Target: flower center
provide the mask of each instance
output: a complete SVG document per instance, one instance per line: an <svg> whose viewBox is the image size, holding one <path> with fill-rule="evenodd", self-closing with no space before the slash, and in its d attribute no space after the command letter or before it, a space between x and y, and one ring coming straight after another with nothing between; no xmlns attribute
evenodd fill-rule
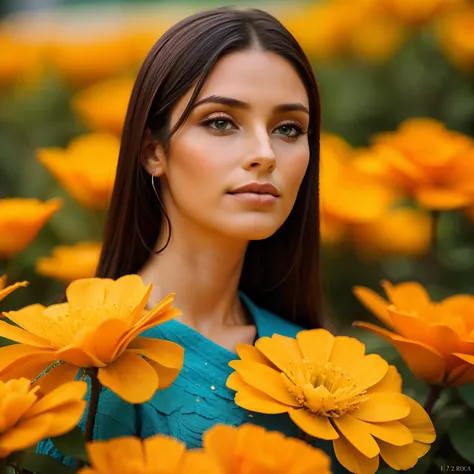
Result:
<svg viewBox="0 0 474 474"><path fill-rule="evenodd" d="M340 367L336 367L330 362L325 363L317 362L314 366L308 359L304 359L302 363L294 364L287 373L282 373L286 387L299 403L313 413L322 416L337 418L348 412L358 409L359 405L369 398L365 395L366 390L361 389L354 375L343 371Z"/></svg>

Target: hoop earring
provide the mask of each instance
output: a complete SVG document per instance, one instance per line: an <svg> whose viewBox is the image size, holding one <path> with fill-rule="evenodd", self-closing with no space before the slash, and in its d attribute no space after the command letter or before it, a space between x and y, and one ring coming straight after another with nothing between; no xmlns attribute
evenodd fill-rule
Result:
<svg viewBox="0 0 474 474"><path fill-rule="evenodd" d="M151 181L152 187L156 196L158 201L161 208L164 209L163 203L162 202L160 198L158 193L157 192L154 181L154 177L155 177L152 173L151 175Z"/></svg>

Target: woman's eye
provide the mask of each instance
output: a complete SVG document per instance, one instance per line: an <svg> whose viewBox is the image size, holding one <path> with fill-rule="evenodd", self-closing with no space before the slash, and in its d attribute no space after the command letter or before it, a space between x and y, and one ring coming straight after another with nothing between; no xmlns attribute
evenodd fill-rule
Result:
<svg viewBox="0 0 474 474"><path fill-rule="evenodd" d="M279 130L281 134L289 138L296 138L303 134L303 131L301 127L295 124L286 124L277 128L277 130Z"/></svg>
<svg viewBox="0 0 474 474"><path fill-rule="evenodd" d="M217 118L219 119L210 119L203 122L203 125L208 127L214 130L220 131L224 131L229 129L228 125L232 124L232 120L221 118Z"/></svg>

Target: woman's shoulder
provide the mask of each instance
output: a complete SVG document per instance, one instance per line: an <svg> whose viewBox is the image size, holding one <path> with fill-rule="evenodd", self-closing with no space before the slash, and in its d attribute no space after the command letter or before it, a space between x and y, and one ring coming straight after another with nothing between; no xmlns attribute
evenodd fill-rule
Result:
<svg viewBox="0 0 474 474"><path fill-rule="evenodd" d="M304 330L304 328L293 322L283 318L277 314L266 309L256 305L244 292L238 292L241 298L253 316L257 327L259 337L270 337L274 334L278 334L290 337L295 337L298 332Z"/></svg>

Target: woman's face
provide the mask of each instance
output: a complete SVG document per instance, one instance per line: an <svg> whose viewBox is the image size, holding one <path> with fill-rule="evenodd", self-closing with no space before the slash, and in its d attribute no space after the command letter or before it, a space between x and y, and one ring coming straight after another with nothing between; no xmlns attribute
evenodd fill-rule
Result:
<svg viewBox="0 0 474 474"><path fill-rule="evenodd" d="M231 53L221 59L208 77L185 124L172 138L168 155L162 159L159 171L163 199L173 227L179 222L190 224L207 232L220 234L238 240L262 240L275 233L286 220L292 209L309 162L309 148L307 134L309 122L309 104L304 84L290 64L275 53L252 51ZM238 188L252 183L267 183L276 187L271 192L278 195L249 193L230 193ZM192 95L190 90L173 109L171 117L171 128L176 124Z"/></svg>

